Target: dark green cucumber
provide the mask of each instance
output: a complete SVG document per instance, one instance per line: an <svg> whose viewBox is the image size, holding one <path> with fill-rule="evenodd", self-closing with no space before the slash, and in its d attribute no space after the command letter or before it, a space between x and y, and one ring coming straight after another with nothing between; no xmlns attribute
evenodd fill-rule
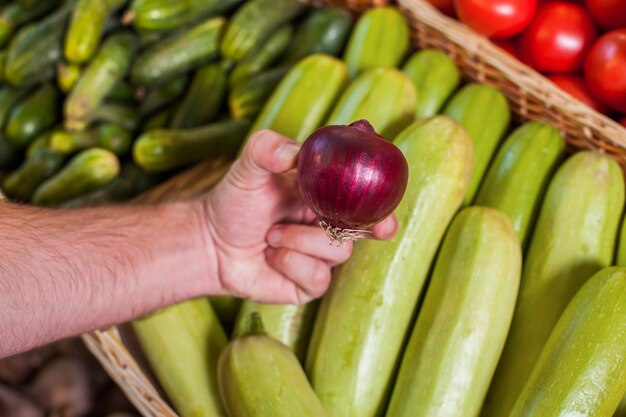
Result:
<svg viewBox="0 0 626 417"><path fill-rule="evenodd" d="M50 139L53 133L59 129L52 129L44 132L37 136L28 146L25 153L26 158L28 158L35 154L39 150L44 148L48 148L50 143Z"/></svg>
<svg viewBox="0 0 626 417"><path fill-rule="evenodd" d="M235 119L244 119L253 120L260 112L264 105L280 82L291 68L283 66L265 71L243 82L231 89L228 99L228 103L231 116Z"/></svg>
<svg viewBox="0 0 626 417"><path fill-rule="evenodd" d="M93 122L104 122L116 124L131 132L135 131L139 127L140 118L138 112L135 107L129 104L122 104L114 102L109 103L105 102L97 109L93 112L91 120Z"/></svg>
<svg viewBox="0 0 626 417"><path fill-rule="evenodd" d="M170 126L176 129L192 128L208 124L214 120L222 107L226 90L228 67L222 63L218 62L205 65L197 70L192 79L185 95L182 100L178 105L171 119Z"/></svg>
<svg viewBox="0 0 626 417"><path fill-rule="evenodd" d="M341 53L349 36L353 21L351 14L347 10L337 7L325 7L313 11L306 21L299 26L293 40L285 53L281 62L284 64L294 64L301 59L311 54L319 53L337 56Z"/></svg>
<svg viewBox="0 0 626 417"><path fill-rule="evenodd" d="M612 417L626 389L626 304L626 267L613 267L603 269L591 277L585 285L578 291L557 322L540 355L529 379L509 416L513 417L567 416L588 417Z"/></svg>
<svg viewBox="0 0 626 417"><path fill-rule="evenodd" d="M57 84L61 91L66 94L72 89L79 79L82 73L82 67L79 65L67 63L60 63L57 67Z"/></svg>
<svg viewBox="0 0 626 417"><path fill-rule="evenodd" d="M119 80L114 86L111 90L107 98L113 100L121 101L126 102L133 102L135 98L135 91L133 87L125 80Z"/></svg>
<svg viewBox="0 0 626 417"><path fill-rule="evenodd" d="M17 27L29 22L42 16L50 11L58 4L58 0L40 0L28 7L18 2L14 2L4 7L0 13L0 47L4 46L11 37Z"/></svg>
<svg viewBox="0 0 626 417"><path fill-rule="evenodd" d="M305 9L304 4L296 0L251 0L240 7L230 20L220 46L221 53L224 58L234 61L238 61L265 42L267 37L278 27L291 20Z"/></svg>
<svg viewBox="0 0 626 417"><path fill-rule="evenodd" d="M250 122L243 120L228 120L203 127L185 130L161 129L144 132L136 141L133 148L134 159L137 164L148 171L165 171L192 164L207 159L211 159L220 157L231 158L235 156L250 127Z"/></svg>
<svg viewBox="0 0 626 417"><path fill-rule="evenodd" d="M174 77L196 67L217 56L219 49L219 41L226 22L224 18L217 16L180 33L175 34L158 43L140 54L132 67L131 78L134 83L149 86L158 85L170 80Z"/></svg>
<svg viewBox="0 0 626 417"><path fill-rule="evenodd" d="M29 201L36 188L53 175L60 169L65 161L65 156L47 148L41 148L25 160L21 166L4 180L2 184L3 189L9 197L23 201Z"/></svg>
<svg viewBox="0 0 626 417"><path fill-rule="evenodd" d="M65 127L70 130L83 130L91 119L94 113L109 94L118 81L124 77L129 67L134 47L134 38L132 34L124 32L120 32L109 37L102 45L67 98L64 105Z"/></svg>
<svg viewBox="0 0 626 417"><path fill-rule="evenodd" d="M36 90L28 97L13 108L8 118L5 130L7 138L19 146L26 146L39 134L56 123L58 119L58 106L60 99L60 95L55 86L50 83L46 83Z"/></svg>
<svg viewBox="0 0 626 417"><path fill-rule="evenodd" d="M0 88L0 131L3 131L6 127L6 123L12 111L16 105L28 95L29 91L28 89L19 89L11 87L7 85L2 85Z"/></svg>
<svg viewBox="0 0 626 417"><path fill-rule="evenodd" d="M285 50L292 36L293 30L291 25L285 25L274 33L256 50L251 51L238 62L230 74L229 81L231 88L261 72L271 66L274 61L276 61Z"/></svg>
<svg viewBox="0 0 626 417"><path fill-rule="evenodd" d="M539 122L528 122L513 132L503 143L490 166L476 197L475 204L495 208L504 212L512 222L524 249L545 190L555 170L562 159L565 148L565 143L557 129L550 125Z"/></svg>
<svg viewBox="0 0 626 417"><path fill-rule="evenodd" d="M430 49L426 49L414 53L405 64L402 69L413 81L419 94L418 95L417 106L415 115L417 119L431 117L437 114L454 91L458 86L461 80L459 70L450 57L438 50Z"/></svg>
<svg viewBox="0 0 626 417"><path fill-rule="evenodd" d="M147 131L155 129L167 128L169 126L169 122L175 110L173 106L164 109L147 118L144 122L142 126L142 131Z"/></svg>
<svg viewBox="0 0 626 417"><path fill-rule="evenodd" d="M87 131L58 131L53 133L50 139L49 147L59 153L65 155L72 154L81 150L97 147L110 151L120 156L128 152L130 148L132 140L131 134L121 126L111 123L104 123Z"/></svg>
<svg viewBox="0 0 626 417"><path fill-rule="evenodd" d="M70 160L64 168L37 188L32 198L32 202L37 205L50 206L59 204L76 197L91 192L104 186L118 176L120 168L120 164L116 155L103 149L93 148L79 153Z"/></svg>
<svg viewBox="0 0 626 417"><path fill-rule="evenodd" d="M145 96L140 98L139 114L143 117L149 116L171 104L183 94L188 82L187 77L177 77L166 83L150 90Z"/></svg>

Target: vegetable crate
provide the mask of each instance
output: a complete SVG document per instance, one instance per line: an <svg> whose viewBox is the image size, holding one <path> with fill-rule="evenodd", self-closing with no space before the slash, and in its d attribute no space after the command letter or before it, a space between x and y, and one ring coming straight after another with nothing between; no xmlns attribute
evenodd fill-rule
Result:
<svg viewBox="0 0 626 417"><path fill-rule="evenodd" d="M443 15L424 0L397 0L399 6L409 19L412 29L413 46L417 48L434 48L444 51L457 63L465 78L492 85L501 90L508 99L512 109L520 120L534 120L547 122L557 127L564 135L571 151L590 149L610 155L626 169L626 129L571 97L541 75L508 55L485 38L476 34L458 22ZM113 378L118 383L138 409L146 416L177 416L146 371L139 349L134 346L132 334L124 325L93 332L83 336L83 340ZM181 174L139 198L139 202L152 202L191 197L207 190L228 170L229 164L220 161L202 164ZM357 13L367 8L387 4L388 0L320 0L311 2L317 5L326 4L338 4Z"/></svg>

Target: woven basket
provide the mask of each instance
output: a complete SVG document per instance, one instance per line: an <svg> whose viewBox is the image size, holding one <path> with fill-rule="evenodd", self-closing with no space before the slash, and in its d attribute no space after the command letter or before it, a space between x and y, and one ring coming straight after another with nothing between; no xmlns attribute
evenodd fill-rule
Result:
<svg viewBox="0 0 626 417"><path fill-rule="evenodd" d="M423 0L396 0L409 18L413 31L414 46L436 48L444 51L454 59L466 78L493 85L505 93L513 110L521 120L538 120L547 122L562 130L571 150L591 149L608 154L626 168L626 130L615 122L589 108L558 88L544 77L511 57L495 46L487 39L476 34L459 23L443 15ZM126 325L97 331L83 335L84 342L144 416L177 416L154 383L143 363L142 355ZM196 196L211 188L223 175L229 167L228 163L221 161L200 165L180 175L137 199L138 202L156 202ZM390 0L317 0L310 3L319 4L337 4L355 11L362 11L368 7L388 3Z"/></svg>

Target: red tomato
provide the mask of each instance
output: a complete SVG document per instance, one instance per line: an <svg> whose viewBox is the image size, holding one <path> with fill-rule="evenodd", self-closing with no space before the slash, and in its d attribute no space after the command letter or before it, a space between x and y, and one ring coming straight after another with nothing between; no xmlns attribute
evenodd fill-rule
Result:
<svg viewBox="0 0 626 417"><path fill-rule="evenodd" d="M559 2L547 3L540 7L532 22L522 35L520 41L520 48L524 57L528 60L529 64L539 71L550 73L560 73L575 72L581 68L587 51L591 46L596 36L596 29L583 8L573 3Z"/></svg>
<svg viewBox="0 0 626 417"><path fill-rule="evenodd" d="M460 20L473 29L480 33L493 38L506 38L521 32L531 21L536 9L537 0L454 0L455 8Z"/></svg>
<svg viewBox="0 0 626 417"><path fill-rule="evenodd" d="M448 15L453 16L455 15L454 2L454 0L427 0L428 2L437 8L444 13Z"/></svg>
<svg viewBox="0 0 626 417"><path fill-rule="evenodd" d="M608 30L620 28L626 28L626 0L585 0L587 8L595 21L602 27Z"/></svg>
<svg viewBox="0 0 626 417"><path fill-rule="evenodd" d="M505 39L501 40L497 40L493 42L499 47L503 49L516 59L521 60L518 48L516 42L510 39Z"/></svg>
<svg viewBox="0 0 626 417"><path fill-rule="evenodd" d="M585 79L593 95L601 102L611 108L622 113L626 113L626 29L618 29L602 36L593 46L589 52L585 64Z"/></svg>
<svg viewBox="0 0 626 417"><path fill-rule="evenodd" d="M596 100L592 96L589 89L581 76L575 75L554 75L548 77L549 79L563 90L570 94L575 98L599 112L605 114L609 114L609 109Z"/></svg>
<svg viewBox="0 0 626 417"><path fill-rule="evenodd" d="M620 124L626 128L626 116L624 117L620 120L619 121Z"/></svg>

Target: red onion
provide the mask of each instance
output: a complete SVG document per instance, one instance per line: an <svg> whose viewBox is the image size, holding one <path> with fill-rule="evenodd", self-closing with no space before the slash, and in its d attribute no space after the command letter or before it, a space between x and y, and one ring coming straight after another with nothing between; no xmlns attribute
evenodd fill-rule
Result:
<svg viewBox="0 0 626 417"><path fill-rule="evenodd" d="M382 220L394 210L401 200L406 189L408 177L408 165L401 151L395 145L379 136L367 120L359 120L347 126L327 126L319 129L308 137L299 151L297 167L300 192L305 203L316 215L321 225L333 240L343 241L363 237L367 228Z"/></svg>

